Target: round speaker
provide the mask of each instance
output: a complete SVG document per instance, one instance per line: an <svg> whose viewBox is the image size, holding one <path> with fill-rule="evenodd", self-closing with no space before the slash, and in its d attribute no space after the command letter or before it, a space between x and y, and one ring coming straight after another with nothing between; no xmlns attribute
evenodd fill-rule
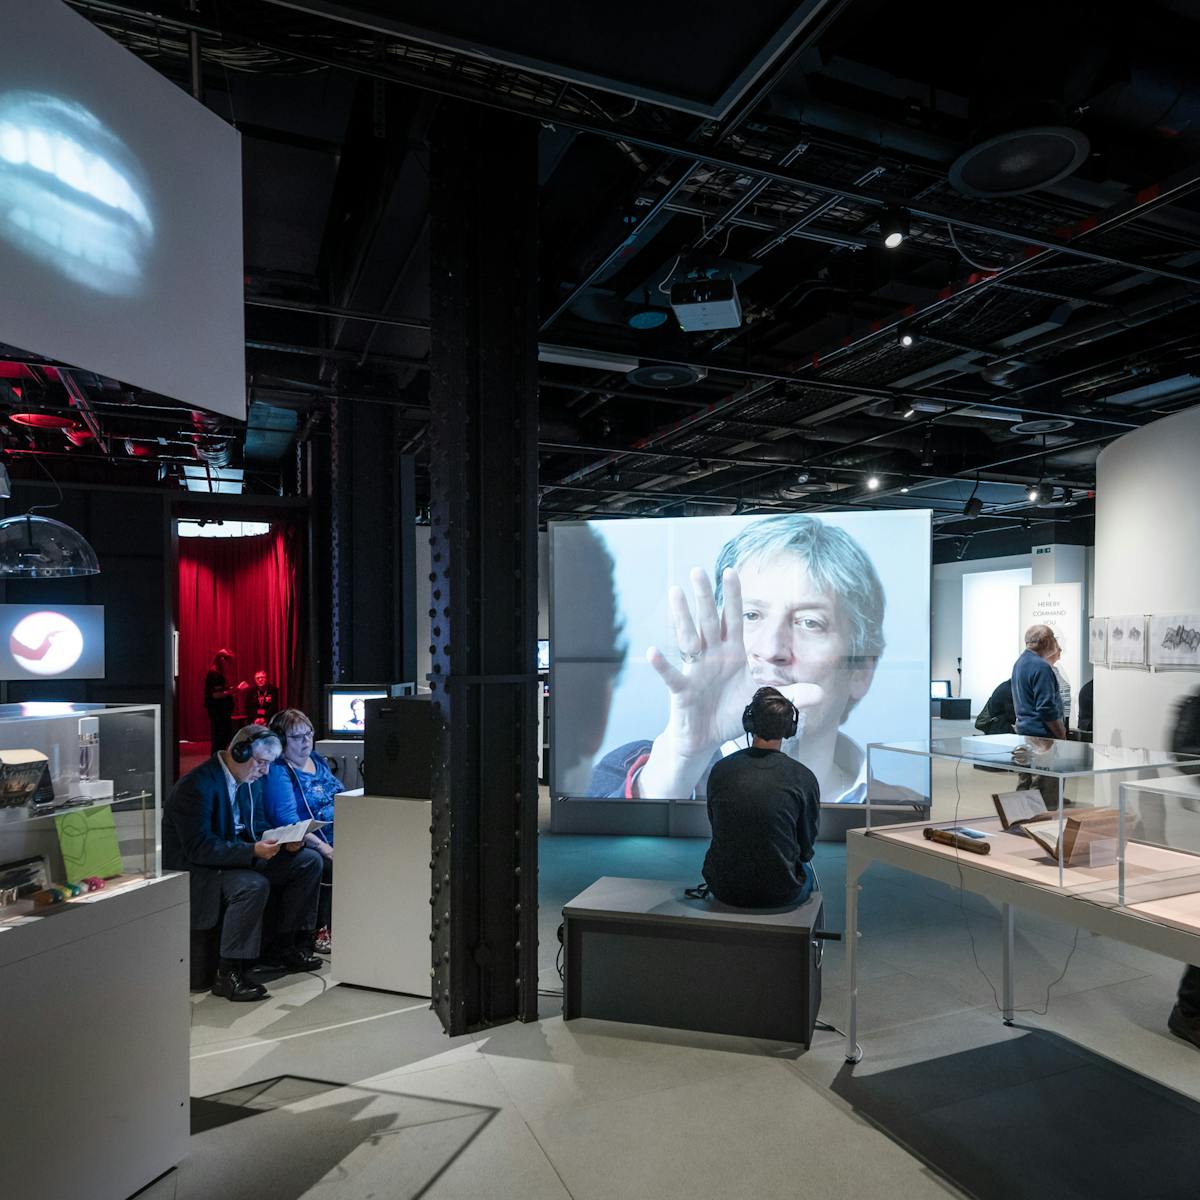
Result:
<svg viewBox="0 0 1200 1200"><path fill-rule="evenodd" d="M1050 185L1073 173L1082 164L1090 149L1089 139L1079 131L1066 126L1039 126L1003 133L966 150L949 169L949 181L956 190L965 195L976 197L1000 197L1021 195Z"/></svg>
<svg viewBox="0 0 1200 1200"><path fill-rule="evenodd" d="M818 494L832 493L838 490L837 484L831 480L810 479L804 482L799 481L781 486L778 490L778 495L785 499L801 499Z"/></svg>
<svg viewBox="0 0 1200 1200"><path fill-rule="evenodd" d="M1023 421L1010 426L1010 432L1021 435L1043 435L1065 431L1073 426L1074 422L1067 419L1059 419L1048 418Z"/></svg>
<svg viewBox="0 0 1200 1200"><path fill-rule="evenodd" d="M706 372L701 368L678 364L667 364L663 363L642 365L629 372L627 378L634 386L661 389L670 389L688 386L699 382L705 378Z"/></svg>

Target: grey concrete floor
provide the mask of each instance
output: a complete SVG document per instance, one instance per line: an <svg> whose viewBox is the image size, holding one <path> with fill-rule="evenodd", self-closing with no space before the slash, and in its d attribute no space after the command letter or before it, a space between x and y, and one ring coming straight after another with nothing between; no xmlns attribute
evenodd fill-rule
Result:
<svg viewBox="0 0 1200 1200"><path fill-rule="evenodd" d="M1017 915L1018 1023L1005 1028L994 1005L1000 958L999 914L988 903L899 871L875 867L863 878L860 1009L861 1065L848 1068L840 1036L820 1031L811 1048L584 1020L563 1023L557 996L543 995L541 1020L449 1040L423 1000L338 986L328 973L285 978L262 1005L236 1006L207 996L192 998L193 1147L183 1166L142 1194L150 1199L493 1197L499 1200L820 1196L829 1200L948 1197L1194 1198L1200 1166L1192 1149L1200 1098L1200 1053L1166 1033L1180 964L1037 917ZM561 837L541 836L541 984L548 994L558 988L554 934L561 904L603 873L696 880L705 844L694 840ZM963 818L989 811L999 775L935 775L936 805L957 805ZM842 927L844 847L821 844L817 856L830 928ZM831 943L825 959L822 1019L841 1028L845 1015L843 948Z"/></svg>

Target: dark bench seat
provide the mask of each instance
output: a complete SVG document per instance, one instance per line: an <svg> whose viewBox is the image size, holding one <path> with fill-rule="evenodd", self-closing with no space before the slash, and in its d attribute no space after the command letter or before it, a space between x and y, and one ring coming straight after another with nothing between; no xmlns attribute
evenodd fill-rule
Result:
<svg viewBox="0 0 1200 1200"><path fill-rule="evenodd" d="M751 911L684 896L685 882L603 876L564 906L564 1020L584 1017L810 1044L820 1002L820 945L812 933L821 927L822 897L817 891L799 908Z"/></svg>

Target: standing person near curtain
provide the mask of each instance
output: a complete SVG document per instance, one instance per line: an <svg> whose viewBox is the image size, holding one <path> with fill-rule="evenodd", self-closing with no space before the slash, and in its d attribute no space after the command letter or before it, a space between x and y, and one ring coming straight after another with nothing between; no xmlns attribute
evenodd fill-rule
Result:
<svg viewBox="0 0 1200 1200"><path fill-rule="evenodd" d="M252 723L258 725L269 725L280 709L279 690L275 684L270 682L266 671L260 667L254 674L255 690L249 695L249 718Z"/></svg>
<svg viewBox="0 0 1200 1200"><path fill-rule="evenodd" d="M250 686L244 681L231 685L228 680L234 664L234 656L229 649L219 649L214 656L204 684L204 706L209 718L212 748L210 753L215 754L226 747L232 736L232 722L235 696Z"/></svg>
<svg viewBox="0 0 1200 1200"><path fill-rule="evenodd" d="M266 779L264 801L269 820L275 828L310 818L328 823L326 828L307 835L305 843L322 855L323 869L317 913L315 950L322 954L331 952L331 911L335 796L346 787L333 773L327 760L313 749L315 732L311 720L299 709L285 709L272 720L270 728L279 738L283 747L282 755L271 767Z"/></svg>

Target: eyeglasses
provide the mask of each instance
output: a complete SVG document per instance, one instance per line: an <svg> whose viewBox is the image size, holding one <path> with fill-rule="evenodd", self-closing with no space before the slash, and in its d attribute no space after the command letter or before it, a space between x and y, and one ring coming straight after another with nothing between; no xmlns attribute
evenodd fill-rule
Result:
<svg viewBox="0 0 1200 1200"><path fill-rule="evenodd" d="M289 741L302 741L310 739L315 735L312 729L301 731L288 733L286 736Z"/></svg>

